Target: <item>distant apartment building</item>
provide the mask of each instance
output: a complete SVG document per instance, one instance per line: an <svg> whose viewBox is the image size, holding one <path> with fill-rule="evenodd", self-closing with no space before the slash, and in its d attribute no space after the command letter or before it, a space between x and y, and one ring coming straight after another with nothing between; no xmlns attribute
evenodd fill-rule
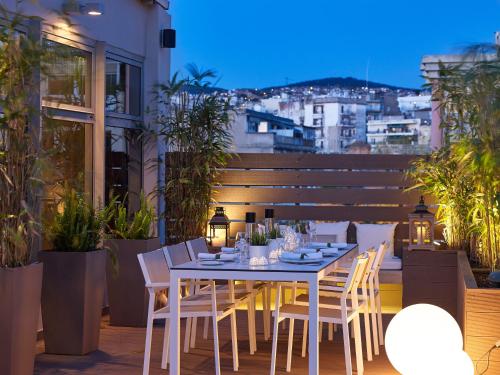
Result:
<svg viewBox="0 0 500 375"><path fill-rule="evenodd" d="M273 153L292 152L315 153L315 128L295 124L293 120L268 113L246 109L236 111L232 125L233 144L231 148L231 152L244 153Z"/></svg>
<svg viewBox="0 0 500 375"><path fill-rule="evenodd" d="M345 152L348 147L355 142L366 142L366 101L352 98L336 97L318 97L306 102L304 106L304 125L315 128L316 145L318 152L327 153L338 153Z"/></svg>
<svg viewBox="0 0 500 375"><path fill-rule="evenodd" d="M369 120L367 123L367 141L371 148L371 153L406 154L422 154L430 152L430 123L424 123L418 118L408 119L403 116L389 116L379 120Z"/></svg>

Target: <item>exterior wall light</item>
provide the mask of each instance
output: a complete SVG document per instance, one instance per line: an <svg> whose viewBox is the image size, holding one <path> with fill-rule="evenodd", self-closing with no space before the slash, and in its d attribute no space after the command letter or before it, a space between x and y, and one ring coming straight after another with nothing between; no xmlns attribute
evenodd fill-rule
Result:
<svg viewBox="0 0 500 375"><path fill-rule="evenodd" d="M63 3L62 8L63 12L67 14L71 14L76 15L81 14L93 16L99 16L104 14L104 5L99 2L94 2L82 3L77 0L67 0Z"/></svg>
<svg viewBox="0 0 500 375"><path fill-rule="evenodd" d="M83 12L86 14L93 16L99 16L103 14L104 14L104 5L100 3L96 2L90 2L83 6Z"/></svg>

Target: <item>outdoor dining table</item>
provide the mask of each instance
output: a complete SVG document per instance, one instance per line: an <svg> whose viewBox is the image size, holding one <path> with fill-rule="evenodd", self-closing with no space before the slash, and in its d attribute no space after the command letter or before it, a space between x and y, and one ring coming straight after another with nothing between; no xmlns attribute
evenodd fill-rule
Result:
<svg viewBox="0 0 500 375"><path fill-rule="evenodd" d="M346 248L340 250L337 257L325 257L316 264L292 264L279 261L263 266L252 266L245 262L228 262L221 265L205 265L198 261L193 261L175 266L170 269L170 286L171 294L170 307L171 311L170 328L170 375L176 375L180 373L180 279L238 280L249 281L266 281L283 282L296 281L309 283L309 375L319 374L319 344L318 339L319 289L319 280L336 269L340 262L350 262L358 253L356 244L349 244Z"/></svg>

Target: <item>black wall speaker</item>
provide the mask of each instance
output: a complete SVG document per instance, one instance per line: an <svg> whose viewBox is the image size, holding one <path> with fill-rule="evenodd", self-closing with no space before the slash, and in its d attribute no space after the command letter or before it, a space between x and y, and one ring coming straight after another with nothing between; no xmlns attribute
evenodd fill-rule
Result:
<svg viewBox="0 0 500 375"><path fill-rule="evenodd" d="M175 48L176 46L176 30L172 29L162 29L160 33L160 40L161 48Z"/></svg>

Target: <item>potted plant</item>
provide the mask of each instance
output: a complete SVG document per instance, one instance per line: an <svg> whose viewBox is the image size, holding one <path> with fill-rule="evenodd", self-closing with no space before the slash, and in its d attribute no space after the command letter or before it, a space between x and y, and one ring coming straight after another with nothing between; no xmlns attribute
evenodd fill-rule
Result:
<svg viewBox="0 0 500 375"><path fill-rule="evenodd" d="M268 240L264 232L256 231L252 233L250 238L249 255L250 258L259 258L263 257L268 258Z"/></svg>
<svg viewBox="0 0 500 375"><path fill-rule="evenodd" d="M39 314L43 268L33 255L36 251L39 229L38 216L40 204L40 187L42 179L41 169L43 157L42 152L37 146L39 142L39 129L36 123L40 117L39 105L35 105L40 83L34 74L44 57L44 52L39 41L32 40L16 31L16 27L30 18L9 12L0 4L0 17L4 22L0 23L0 107L3 113L0 117L0 375L24 375L33 374Z"/></svg>
<svg viewBox="0 0 500 375"><path fill-rule="evenodd" d="M118 205L113 219L110 225L112 239L105 239L105 247L111 250L108 260L106 277L109 302L110 324L120 326L146 326L148 297L144 284L144 279L137 258L137 254L154 250L160 247L160 239L153 236L153 226L156 218L154 208L149 205L143 192L140 193L140 208L130 216L128 210L123 202ZM113 256L118 266L117 271L113 268Z"/></svg>
<svg viewBox="0 0 500 375"><path fill-rule="evenodd" d="M42 292L42 311L45 345L46 353L74 355L83 355L98 349L99 335L105 282L106 251L100 245L106 224L110 221L114 206L110 206L95 210L85 196L66 185L63 191L61 202L52 222L49 227L49 236L53 244L53 250L39 252L39 258L44 264L44 270Z"/></svg>

